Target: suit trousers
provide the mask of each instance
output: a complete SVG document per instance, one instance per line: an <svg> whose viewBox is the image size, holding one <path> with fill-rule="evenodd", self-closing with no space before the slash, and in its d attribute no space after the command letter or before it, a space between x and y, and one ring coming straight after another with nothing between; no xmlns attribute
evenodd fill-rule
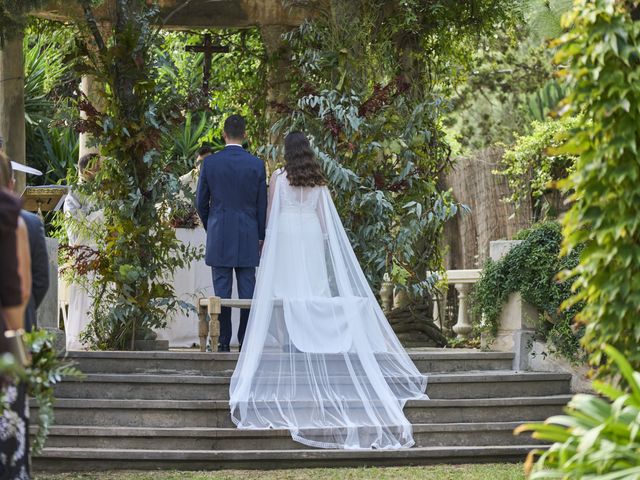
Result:
<svg viewBox="0 0 640 480"><path fill-rule="evenodd" d="M221 298L231 298L233 281L233 273L235 269L238 293L239 298L244 299L252 299L254 291L256 267L212 267L212 276L215 295ZM231 313L231 308L227 307L223 307L219 316L220 328L219 344L224 345L229 345L232 336ZM249 309L241 309L240 319L240 323L238 331L238 338L240 345L242 345L246 329L250 311Z"/></svg>

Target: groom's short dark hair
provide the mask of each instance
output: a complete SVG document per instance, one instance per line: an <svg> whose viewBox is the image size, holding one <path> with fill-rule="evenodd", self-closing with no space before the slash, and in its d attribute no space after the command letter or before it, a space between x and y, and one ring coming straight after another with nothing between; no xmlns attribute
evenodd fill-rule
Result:
<svg viewBox="0 0 640 480"><path fill-rule="evenodd" d="M230 116L225 120L224 127L224 131L227 137L234 139L240 139L244 137L246 129L246 122L244 118L240 115L235 114Z"/></svg>

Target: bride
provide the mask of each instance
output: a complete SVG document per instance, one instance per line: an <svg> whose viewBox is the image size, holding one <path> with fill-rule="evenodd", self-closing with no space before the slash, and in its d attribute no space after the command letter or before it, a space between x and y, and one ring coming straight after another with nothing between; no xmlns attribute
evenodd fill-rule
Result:
<svg viewBox="0 0 640 480"><path fill-rule="evenodd" d="M269 187L270 205L266 236L247 331L238 363L231 380L230 403L232 420L241 429L288 429L294 440L313 447L351 449L383 449L406 448L413 446L412 426L402 412L407 399L425 399L426 377L418 371L396 337L377 302L357 261L330 195L325 178L306 137L301 132L292 132L285 139L285 167L273 173Z"/></svg>

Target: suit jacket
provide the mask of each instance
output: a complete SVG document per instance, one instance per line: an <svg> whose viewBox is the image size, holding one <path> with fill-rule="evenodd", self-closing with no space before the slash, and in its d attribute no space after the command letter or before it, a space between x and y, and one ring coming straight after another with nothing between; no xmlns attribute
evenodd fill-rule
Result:
<svg viewBox="0 0 640 480"><path fill-rule="evenodd" d="M205 258L206 264L215 267L254 267L259 265L259 240L264 240L265 233L267 198L265 163L239 146L227 146L221 151L206 157L202 163L197 189L196 200L197 210L207 234L206 253Z"/></svg>
<svg viewBox="0 0 640 480"><path fill-rule="evenodd" d="M27 227L29 239L29 243L31 258L32 288L31 296L25 312L25 330L30 331L37 326L37 315L36 311L43 299L49 287L49 262L46 244L43 224L37 214L22 210L21 215Z"/></svg>

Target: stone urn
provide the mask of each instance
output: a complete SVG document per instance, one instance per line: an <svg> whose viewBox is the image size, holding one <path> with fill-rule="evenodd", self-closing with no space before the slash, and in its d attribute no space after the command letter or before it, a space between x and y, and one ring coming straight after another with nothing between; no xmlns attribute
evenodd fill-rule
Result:
<svg viewBox="0 0 640 480"><path fill-rule="evenodd" d="M382 284L379 292L380 296L382 309L386 313L390 312L393 308L394 302L394 290L393 283L385 280Z"/></svg>
<svg viewBox="0 0 640 480"><path fill-rule="evenodd" d="M397 286L394 288L393 307L395 309L401 309L406 307L410 305L410 300L408 292L404 289Z"/></svg>

